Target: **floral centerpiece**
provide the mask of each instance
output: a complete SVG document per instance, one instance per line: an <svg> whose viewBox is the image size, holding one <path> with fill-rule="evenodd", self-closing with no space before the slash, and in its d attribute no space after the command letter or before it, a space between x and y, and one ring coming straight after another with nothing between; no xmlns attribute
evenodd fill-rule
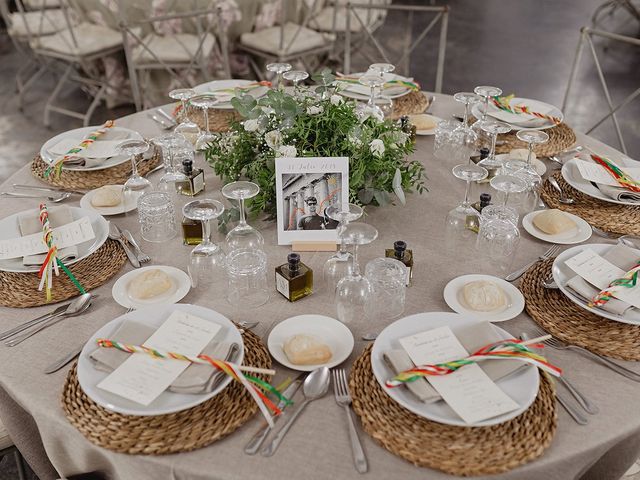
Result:
<svg viewBox="0 0 640 480"><path fill-rule="evenodd" d="M326 69L314 79L322 84L314 89L300 87L293 94L271 89L267 95L257 100L251 96L238 91L231 103L245 120L232 123L230 132L219 133L216 140L208 145L205 156L217 175L228 181L246 178L260 186L260 194L252 200L251 211L264 211L273 218L276 214L275 157L349 157L349 201L364 205L388 205L397 199L404 204L406 192L417 191L421 193L426 190L424 183L424 168L421 163L407 158L414 150L414 144L398 123L357 112L355 103L340 96L333 85L335 77Z"/></svg>

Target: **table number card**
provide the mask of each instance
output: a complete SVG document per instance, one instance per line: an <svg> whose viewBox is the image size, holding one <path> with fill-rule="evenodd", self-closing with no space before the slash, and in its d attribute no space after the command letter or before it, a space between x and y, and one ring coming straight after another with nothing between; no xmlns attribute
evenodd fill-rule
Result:
<svg viewBox="0 0 640 480"><path fill-rule="evenodd" d="M102 389L138 403L147 406L169 387L174 380L191 364L185 361L169 359L157 359L148 355L138 354L133 354L97 386ZM222 327L217 324L200 318L183 311L176 310L170 316L143 345L160 350L182 353L188 355L198 355L211 341Z"/></svg>
<svg viewBox="0 0 640 480"><path fill-rule="evenodd" d="M588 161L577 159L575 163L581 176L586 180L606 185L619 187L619 184L604 167L598 164ZM624 172L636 179L640 179L640 167L628 167L624 166Z"/></svg>
<svg viewBox="0 0 640 480"><path fill-rule="evenodd" d="M445 401L466 423L473 424L515 410L520 406L498 387L476 363L464 367L450 375L435 377L425 377L440 394ZM469 355L448 326L438 328L400 339L400 343L411 359L416 365L444 363L448 361L464 358Z"/></svg>

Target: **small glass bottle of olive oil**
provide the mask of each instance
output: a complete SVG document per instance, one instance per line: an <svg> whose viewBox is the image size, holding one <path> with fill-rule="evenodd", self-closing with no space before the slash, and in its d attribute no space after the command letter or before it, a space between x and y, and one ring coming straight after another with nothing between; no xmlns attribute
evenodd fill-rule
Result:
<svg viewBox="0 0 640 480"><path fill-rule="evenodd" d="M385 249L385 257L390 258L394 258L402 262L407 268L406 286L410 286L412 281L413 269L413 255L412 250L408 249L406 242L402 241L395 241L393 249Z"/></svg>
<svg viewBox="0 0 640 480"><path fill-rule="evenodd" d="M310 268L300 261L300 255L297 253L290 253L287 258L288 262L280 266L275 269L276 290L291 302L294 302L302 298L311 294L313 289L313 272Z"/></svg>
<svg viewBox="0 0 640 480"><path fill-rule="evenodd" d="M202 224L200 221L189 219L184 216L182 221L183 243L185 245L197 245L201 243L203 239L202 236Z"/></svg>

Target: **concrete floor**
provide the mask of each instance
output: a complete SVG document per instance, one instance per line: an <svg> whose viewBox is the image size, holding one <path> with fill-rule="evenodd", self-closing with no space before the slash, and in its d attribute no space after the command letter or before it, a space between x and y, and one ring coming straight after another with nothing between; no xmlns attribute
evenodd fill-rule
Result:
<svg viewBox="0 0 640 480"><path fill-rule="evenodd" d="M592 12L602 0L520 0L516 2L508 0L449 0L451 8L443 92L471 91L475 85L498 85L504 92L539 99L561 107L581 26L589 24ZM29 93L24 111L18 110L13 87L14 76L22 61L7 37L0 32L0 182L31 160L45 140L59 132L80 126L79 121L54 115L53 127L47 130L42 123L43 106L56 80L51 77L45 78ZM592 60L586 50L573 92L565 114L568 123L577 130L584 131L602 115L606 105ZM640 49L597 40L596 44L599 54L606 50L601 60L614 102L619 102L637 87L640 76ZM433 32L411 58L411 74L428 90L433 88L437 44ZM640 99L622 110L619 116L629 155L640 160ZM603 28L637 37L640 25L622 11L604 20ZM383 37L398 45L406 28L405 20L392 12L382 30ZM96 124L134 111L126 106L112 111L102 107L95 113L92 124ZM66 91L63 101L69 108L87 107L89 101L80 90ZM593 136L618 148L618 143L610 121L594 131ZM0 463L0 480L17 478L12 462L8 458ZM426 20L416 15L413 31L419 31L419 25ZM401 3L427 3L417 0L405 0ZM640 474L627 478L640 480Z"/></svg>

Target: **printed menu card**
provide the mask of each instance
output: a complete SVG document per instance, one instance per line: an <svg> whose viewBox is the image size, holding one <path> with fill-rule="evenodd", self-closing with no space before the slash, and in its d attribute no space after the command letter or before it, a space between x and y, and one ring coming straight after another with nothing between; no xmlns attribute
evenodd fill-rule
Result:
<svg viewBox="0 0 640 480"><path fill-rule="evenodd" d="M189 362L171 359L159 359L143 354L133 354L126 360L97 386L102 389L138 403L147 406L169 387L174 380L189 366ZM160 350L180 353L188 355L198 355L211 341L222 327L218 324L192 315L184 311L176 310L169 317L148 340L144 342L145 346Z"/></svg>
<svg viewBox="0 0 640 480"><path fill-rule="evenodd" d="M443 376L433 376L425 377L440 394L447 404L468 424L474 424L503 414L517 409L519 405L499 388L477 364L473 364L463 367L456 372ZM468 353L448 326L445 326L399 339L400 343L415 365L437 364L468 357Z"/></svg>

